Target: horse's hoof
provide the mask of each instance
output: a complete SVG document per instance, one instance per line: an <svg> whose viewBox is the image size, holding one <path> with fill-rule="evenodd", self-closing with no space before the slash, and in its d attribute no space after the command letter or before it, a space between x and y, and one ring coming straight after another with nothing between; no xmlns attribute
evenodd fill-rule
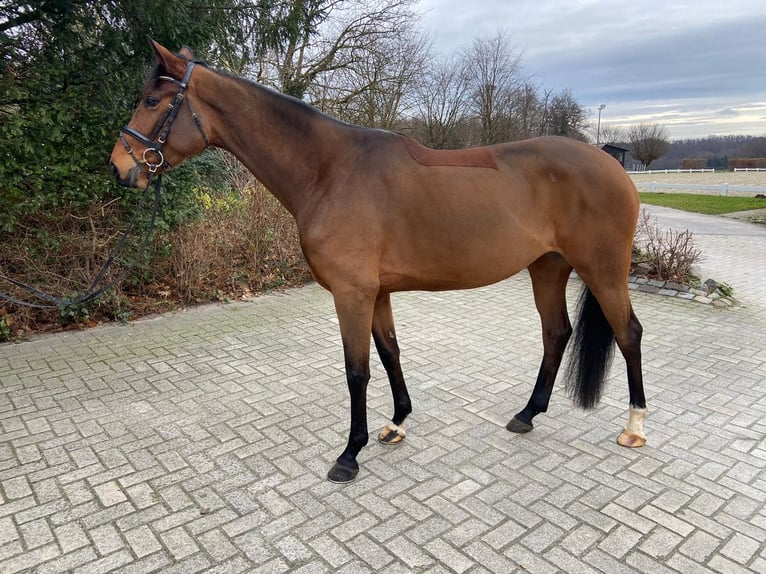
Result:
<svg viewBox="0 0 766 574"><path fill-rule="evenodd" d="M330 482L340 484L352 482L356 477L359 471L359 467L355 468L348 467L336 461L328 473L327 477Z"/></svg>
<svg viewBox="0 0 766 574"><path fill-rule="evenodd" d="M527 433L533 430L533 426L530 421L530 423L526 423L520 420L516 416L506 425L506 429L512 432L522 434Z"/></svg>
<svg viewBox="0 0 766 574"><path fill-rule="evenodd" d="M383 430L378 435L378 441L386 445L398 445L405 439L406 435L405 429L400 425L396 425L392 422L389 422Z"/></svg>
<svg viewBox="0 0 766 574"><path fill-rule="evenodd" d="M643 447L646 442L646 438L641 436L623 431L617 439L617 443L621 446L628 448L636 448Z"/></svg>

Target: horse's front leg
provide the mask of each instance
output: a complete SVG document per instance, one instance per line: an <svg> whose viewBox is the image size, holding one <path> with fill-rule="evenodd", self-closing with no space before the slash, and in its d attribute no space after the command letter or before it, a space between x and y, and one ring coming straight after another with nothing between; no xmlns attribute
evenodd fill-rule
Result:
<svg viewBox="0 0 766 574"><path fill-rule="evenodd" d="M404 420L412 411L411 401L406 386L399 359L400 353L396 337L389 293L380 293L375 303L372 331L373 339L384 367L387 373L393 397L394 411L392 419L378 435L378 440L384 444L393 445L400 444L404 439L406 434L403 425Z"/></svg>
<svg viewBox="0 0 766 574"><path fill-rule="evenodd" d="M341 292L333 292L343 345L346 375L350 397L350 407L351 415L349 436L347 446L328 473L328 480L337 483L345 483L354 480L359 471L359 466L355 458L368 441L368 434L366 404L366 391L370 376L370 339L375 295L369 296L360 291L350 290Z"/></svg>

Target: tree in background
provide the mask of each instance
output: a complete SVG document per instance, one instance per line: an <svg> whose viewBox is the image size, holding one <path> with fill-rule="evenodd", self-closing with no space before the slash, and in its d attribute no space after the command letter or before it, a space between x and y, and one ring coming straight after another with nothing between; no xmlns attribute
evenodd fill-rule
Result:
<svg viewBox="0 0 766 574"><path fill-rule="evenodd" d="M614 144L627 147L627 136L625 130L620 126L612 124L608 124L602 123L600 127L600 132L599 137L601 144ZM595 128L591 135L592 141L596 142Z"/></svg>
<svg viewBox="0 0 766 574"><path fill-rule="evenodd" d="M551 92L546 92L541 95L539 87L527 80L517 92L513 112L514 132L517 139L521 139L543 135L548 135L549 131L546 127L547 118L546 113L547 108L546 104Z"/></svg>
<svg viewBox="0 0 766 574"><path fill-rule="evenodd" d="M586 137L584 133L585 126L587 125L587 116L585 111L579 104L570 90L565 90L552 96L546 106L545 120L546 130L551 135L561 135L585 141Z"/></svg>
<svg viewBox="0 0 766 574"><path fill-rule="evenodd" d="M520 54L513 50L506 32L501 31L490 37L476 38L464 54L464 71L471 86L472 112L479 125L476 143L485 145L513 139L511 118L516 96L526 80L522 71Z"/></svg>
<svg viewBox="0 0 766 574"><path fill-rule="evenodd" d="M366 126L392 130L404 129L405 116L413 104L410 96L427 70L426 62L429 52L429 40L418 33L412 21L397 32L396 36L382 35L368 49L357 55L353 64L319 74L314 84L309 87L307 95L317 107L345 121Z"/></svg>
<svg viewBox="0 0 766 574"><path fill-rule="evenodd" d="M500 32L493 36L476 38L470 47L443 61L436 60L422 78L421 84L413 95L416 113L411 121L412 133L424 143L433 147L447 147L454 148L518 140L543 135L563 135L581 140L585 139L584 131L587 125L587 114L569 90L560 91L542 90L525 75L520 55L514 50L506 33Z"/></svg>
<svg viewBox="0 0 766 574"><path fill-rule="evenodd" d="M46 211L59 205L84 206L101 199L125 195L126 191L117 189L108 173L107 160L118 130L128 118L150 62L151 53L146 44L146 34L168 45L175 45L179 36L204 54L213 46L221 53L244 36L237 31L244 28L237 23L243 13L238 9L249 3L237 0L180 0L157 2L150 0L63 0L59 1L33 0L0 5L0 201L0 230L12 231L20 215ZM179 194L166 194L168 202L183 202ZM166 217L174 215L173 205L166 206ZM175 179L178 184L184 175L183 169Z"/></svg>
<svg viewBox="0 0 766 574"><path fill-rule="evenodd" d="M470 108L470 83L461 60L455 55L430 63L416 87L414 98L415 117L411 123L413 135L427 146L439 149L444 149L462 147L461 133L468 120Z"/></svg>
<svg viewBox="0 0 766 574"><path fill-rule="evenodd" d="M652 162L665 154L668 150L670 146L669 134L667 128L661 124L653 123L640 123L627 127L626 134L630 151L634 158L642 163L643 168L647 169Z"/></svg>
<svg viewBox="0 0 766 574"><path fill-rule="evenodd" d="M368 65L371 54L382 54L384 46L411 28L416 20L416 14L411 10L412 0L260 0L261 4L270 7L270 13L262 15L270 21L269 42L264 42L258 34L250 34L251 52L261 54L261 58L253 63L255 67L250 73L258 81L273 85L284 93L302 99L317 82L322 83L321 77L341 70L358 71Z"/></svg>
<svg viewBox="0 0 766 574"><path fill-rule="evenodd" d="M759 157L761 158L766 157L766 138L762 137L758 138L752 137L745 140L746 142L742 150L742 155L746 157Z"/></svg>
<svg viewBox="0 0 766 574"><path fill-rule="evenodd" d="M761 158L766 157L766 136L725 135L701 138L685 139L672 141L668 152L653 163L653 167L663 169L668 168L672 169L680 167L684 160L691 158L704 158L707 168L728 169L729 158Z"/></svg>

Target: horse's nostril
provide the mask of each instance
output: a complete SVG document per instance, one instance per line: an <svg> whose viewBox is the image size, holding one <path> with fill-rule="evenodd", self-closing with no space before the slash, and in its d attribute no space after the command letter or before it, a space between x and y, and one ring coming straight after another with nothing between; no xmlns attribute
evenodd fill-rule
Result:
<svg viewBox="0 0 766 574"><path fill-rule="evenodd" d="M114 163L110 162L110 168L111 172L115 179L119 179L120 178L118 169L116 165Z"/></svg>

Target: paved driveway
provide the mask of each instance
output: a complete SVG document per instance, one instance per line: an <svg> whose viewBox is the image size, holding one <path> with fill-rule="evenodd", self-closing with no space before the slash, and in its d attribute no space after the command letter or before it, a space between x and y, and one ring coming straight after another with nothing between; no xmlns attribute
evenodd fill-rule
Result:
<svg viewBox="0 0 766 574"><path fill-rule="evenodd" d="M372 441L359 457L363 469L355 483L343 486L327 483L325 473L346 442L348 412L340 342L330 296L314 285L235 304L207 306L130 324L36 338L24 344L0 346L0 572L421 572L590 572L615 573L766 572L766 306L764 302L766 229L750 226L714 233L715 218L694 219L696 235L708 257L702 265L709 275L732 284L743 305L732 310L635 292L634 308L645 326L645 373L650 410L647 447L625 450L614 443L626 419L627 387L621 358L616 359L606 394L599 408L587 413L574 409L561 387L554 392L552 407L529 435L511 435L503 426L528 400L542 347L528 277L524 274L486 289L453 293L395 295L394 301L405 370L415 407L406 444L392 449ZM375 431L390 417L391 401L382 369L374 359L368 415ZM676 213L658 209L662 221L680 224Z"/></svg>
<svg viewBox="0 0 766 574"><path fill-rule="evenodd" d="M766 225L760 225L734 219L696 214L655 206L645 206L655 217L660 226L680 230L689 229L693 234L694 242L702 249L703 259L700 265L701 269L706 275L703 280L709 277L732 284L735 288L735 296L749 307L756 306L766 311Z"/></svg>

